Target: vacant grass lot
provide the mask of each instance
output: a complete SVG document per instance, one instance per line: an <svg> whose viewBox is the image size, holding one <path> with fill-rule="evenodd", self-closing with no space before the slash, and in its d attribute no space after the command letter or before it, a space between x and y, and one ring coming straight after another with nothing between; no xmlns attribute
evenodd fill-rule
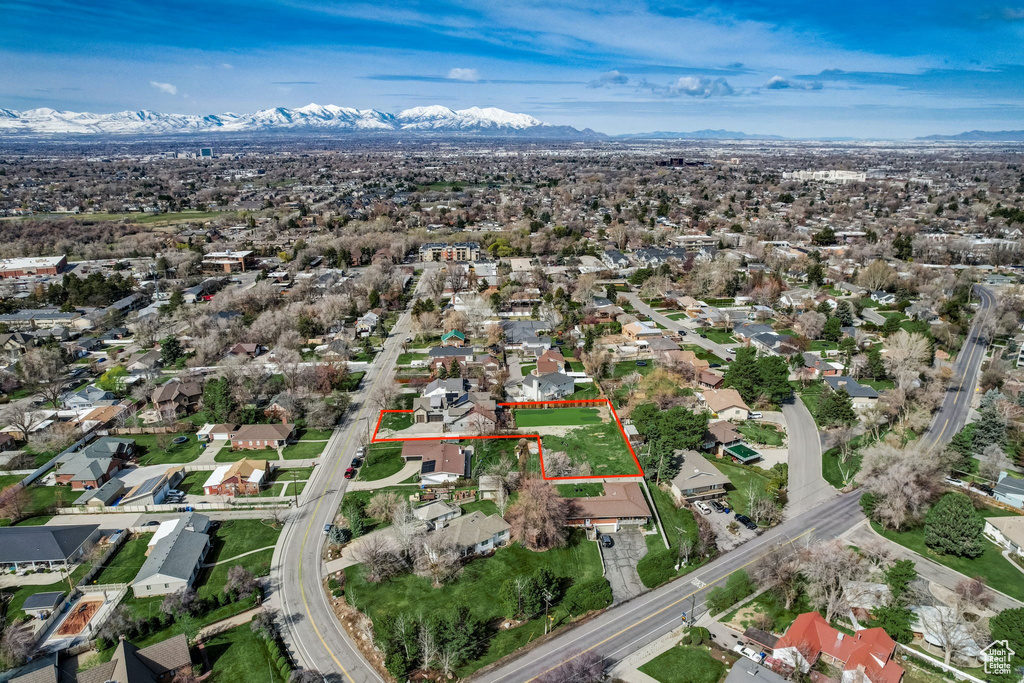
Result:
<svg viewBox="0 0 1024 683"><path fill-rule="evenodd" d="M244 624L217 634L205 641L206 653L210 660L212 668L212 675L210 679L211 683L232 683L243 681L250 683L284 683L277 669L273 664L264 639L252 631L249 624Z"/></svg>
<svg viewBox="0 0 1024 683"><path fill-rule="evenodd" d="M565 426L598 424L602 422L597 408L568 408L534 409L518 408L515 413L516 423L517 428L524 428L544 426Z"/></svg>
<svg viewBox="0 0 1024 683"><path fill-rule="evenodd" d="M566 547L539 553L526 550L517 544L498 549L492 557L473 560L466 565L460 578L441 589L433 588L429 579L408 573L375 585L364 580L362 567L358 565L346 569L346 597L350 604L368 613L371 619L383 614L426 614L437 613L453 606L465 605L474 616L488 623L501 618L501 603L498 597L502 585L506 580L534 575L542 567L568 582L580 582L602 577L602 565L596 544L585 540L583 532L573 531ZM484 657L467 664L456 672L461 678L544 634L543 615L516 628L494 634ZM568 621L567 616L559 604L551 609L555 625Z"/></svg>
<svg viewBox="0 0 1024 683"><path fill-rule="evenodd" d="M383 430L400 431L410 428L413 424L413 415L410 413L387 413L382 416L380 428Z"/></svg>
<svg viewBox="0 0 1024 683"><path fill-rule="evenodd" d="M738 342L729 331L723 330L710 329L703 333L707 339L708 339L719 344L730 344Z"/></svg>
<svg viewBox="0 0 1024 683"><path fill-rule="evenodd" d="M645 365L637 365L636 361L622 362L612 366L610 377L613 379L620 379L625 376L634 372L638 372L642 375L646 375L652 372L657 364L654 360L639 361Z"/></svg>
<svg viewBox="0 0 1024 683"><path fill-rule="evenodd" d="M702 347L694 345L684 345L681 349L692 351L698 359L703 360L711 364L725 365L726 361L714 353Z"/></svg>
<svg viewBox="0 0 1024 683"><path fill-rule="evenodd" d="M131 435L126 437L135 441L140 466L163 464L181 464L190 462L198 458L204 446L196 440L195 434L187 433L157 435L149 434ZM180 444L174 444L173 439L181 436L187 437L188 441Z"/></svg>
<svg viewBox="0 0 1024 683"><path fill-rule="evenodd" d="M885 537L923 556L969 577L981 577L989 587L1002 592L1018 600L1024 600L1024 583L1021 579L1021 572L1010 563L1001 553L999 547L986 539L982 540L984 551L980 557L972 559L937 553L924 544L924 527L900 532L885 530L877 522L872 522L872 528Z"/></svg>
<svg viewBox="0 0 1024 683"><path fill-rule="evenodd" d="M639 667L641 672L662 683L717 683L725 673L726 667L724 663L712 657L707 648L675 646Z"/></svg>
<svg viewBox="0 0 1024 683"><path fill-rule="evenodd" d="M369 445L364 463L359 469L358 478L363 481L376 481L397 474L403 467L405 463L401 456L402 448L401 443L377 443Z"/></svg>
<svg viewBox="0 0 1024 683"><path fill-rule="evenodd" d="M74 491L65 486L53 486L31 485L24 489L29 493L25 510L26 516L19 524L26 524L30 518L49 514L54 506L70 506L73 501L80 496L82 492ZM11 525L11 519L0 519L0 527Z"/></svg>
<svg viewBox="0 0 1024 683"><path fill-rule="evenodd" d="M548 455L556 451L564 451L574 464L590 463L592 476L620 474L638 474L638 467L617 424L613 421L571 430L564 436L543 436L542 441L544 453Z"/></svg>
<svg viewBox="0 0 1024 683"><path fill-rule="evenodd" d="M558 494L564 498L583 497L598 497L604 495L604 488L602 483L596 482L588 483L562 484L557 485Z"/></svg>
<svg viewBox="0 0 1024 683"><path fill-rule="evenodd" d="M671 494L655 486L650 488L652 500L655 505L671 547L666 548L660 534L645 536L648 552L638 563L637 570L642 582L649 588L653 588L681 575L692 571L698 567L699 563L692 563L677 572L674 567L678 559L677 552L680 535L685 534L692 538L696 538L697 528L692 514L687 508L677 508Z"/></svg>

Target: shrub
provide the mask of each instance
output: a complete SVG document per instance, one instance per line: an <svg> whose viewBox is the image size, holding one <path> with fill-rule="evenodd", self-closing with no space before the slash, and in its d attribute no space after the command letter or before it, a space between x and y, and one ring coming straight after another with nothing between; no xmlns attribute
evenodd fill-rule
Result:
<svg viewBox="0 0 1024 683"><path fill-rule="evenodd" d="M689 638L689 644L695 646L700 646L710 641L710 633L708 629L703 627L691 627L688 632Z"/></svg>
<svg viewBox="0 0 1024 683"><path fill-rule="evenodd" d="M599 610L609 606L612 602L612 594L610 584L606 578L602 577L574 584L566 592L564 603L569 613L575 616L594 610Z"/></svg>

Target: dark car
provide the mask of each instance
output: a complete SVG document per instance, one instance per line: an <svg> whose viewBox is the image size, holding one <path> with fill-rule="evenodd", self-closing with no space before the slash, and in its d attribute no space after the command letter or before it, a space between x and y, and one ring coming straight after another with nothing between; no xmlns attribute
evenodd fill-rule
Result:
<svg viewBox="0 0 1024 683"><path fill-rule="evenodd" d="M733 358L731 357L727 357L725 360L728 362L732 362L733 360Z"/></svg>
<svg viewBox="0 0 1024 683"><path fill-rule="evenodd" d="M155 520L151 520L143 524L143 526L155 526L160 524L160 522Z"/></svg>
<svg viewBox="0 0 1024 683"><path fill-rule="evenodd" d="M351 479L355 476L356 472L356 468L350 467L345 470L344 477L347 479Z"/></svg>
<svg viewBox="0 0 1024 683"><path fill-rule="evenodd" d="M728 512L728 508L725 507L721 502L717 501L711 501L710 504L714 511L719 513L723 513Z"/></svg>
<svg viewBox="0 0 1024 683"><path fill-rule="evenodd" d="M679 333L680 336L687 336L687 332L683 330L680 330Z"/></svg>
<svg viewBox="0 0 1024 683"><path fill-rule="evenodd" d="M974 482L970 486L975 489L984 494L990 496L994 496L994 489L990 486L982 483Z"/></svg>
<svg viewBox="0 0 1024 683"><path fill-rule="evenodd" d="M614 543L612 537L607 534L601 534L600 541L603 547L608 548L612 547Z"/></svg>
<svg viewBox="0 0 1024 683"><path fill-rule="evenodd" d="M363 459L360 457L354 457L352 461L351 462L351 467L356 468L360 467L363 463Z"/></svg>
<svg viewBox="0 0 1024 683"><path fill-rule="evenodd" d="M711 363L710 365L709 363L709 368L717 368L721 367L721 364L717 363Z"/></svg>
<svg viewBox="0 0 1024 683"><path fill-rule="evenodd" d="M736 513L735 517L736 521L742 524L750 530L756 530L757 526L750 518L742 514Z"/></svg>
<svg viewBox="0 0 1024 683"><path fill-rule="evenodd" d="M635 366L639 366L642 367L647 365L647 361L643 360L639 360L635 361Z"/></svg>

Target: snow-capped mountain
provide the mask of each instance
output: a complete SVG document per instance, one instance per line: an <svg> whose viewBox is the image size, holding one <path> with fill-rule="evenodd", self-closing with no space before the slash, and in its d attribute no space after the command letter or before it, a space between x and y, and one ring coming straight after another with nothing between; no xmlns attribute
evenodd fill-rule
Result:
<svg viewBox="0 0 1024 683"><path fill-rule="evenodd" d="M63 111L45 108L22 111L0 109L0 135L42 136L71 134L90 135L157 135L232 132L236 133L286 131L450 133L503 135L535 135L541 137L596 137L592 130L580 131L567 126L553 126L526 114L514 113L495 108L470 107L459 111L440 106L416 107L394 114L371 109L363 110L333 105L310 104L296 109L280 107L247 114L226 113L206 116L159 113L147 110L118 112L109 114Z"/></svg>

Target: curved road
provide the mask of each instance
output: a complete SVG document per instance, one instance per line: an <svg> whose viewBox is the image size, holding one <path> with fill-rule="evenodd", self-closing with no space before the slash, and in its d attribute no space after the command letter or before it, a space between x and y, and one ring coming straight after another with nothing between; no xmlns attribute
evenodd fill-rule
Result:
<svg viewBox="0 0 1024 683"><path fill-rule="evenodd" d="M766 551L779 544L795 547L811 538L836 538L863 520L857 492L836 496L820 476L820 443L811 419L809 433L800 435L799 443L818 443L816 455L810 448L801 448L809 465L804 485L795 480L794 493L799 500L785 522L737 549L722 556L688 576L609 609L581 625L561 631L527 651L491 669L478 672L473 678L490 683L519 683L532 680L585 651L595 650L610 666L679 625L681 611L688 611L692 620L703 612L706 592L734 572L754 564ZM332 522L348 483L341 475L357 449L357 436L375 416L368 399L379 382L391 379L394 363L409 325L409 314L404 312L364 381L364 389L354 396L355 411L336 429L306 490L303 504L291 513L275 551L272 569L270 605L280 608L286 625L284 638L297 662L335 679L356 683L382 682L381 676L365 661L335 617L322 587L323 569L321 558L324 524ZM989 289L978 286L982 305L954 366L955 379L923 442L931 447L949 440L966 419L986 345L977 328L996 300ZM802 402L783 407L788 419L804 428L810 416ZM695 335L692 341L718 354L724 347ZM679 324L655 313L651 317L671 329L681 329Z"/></svg>

